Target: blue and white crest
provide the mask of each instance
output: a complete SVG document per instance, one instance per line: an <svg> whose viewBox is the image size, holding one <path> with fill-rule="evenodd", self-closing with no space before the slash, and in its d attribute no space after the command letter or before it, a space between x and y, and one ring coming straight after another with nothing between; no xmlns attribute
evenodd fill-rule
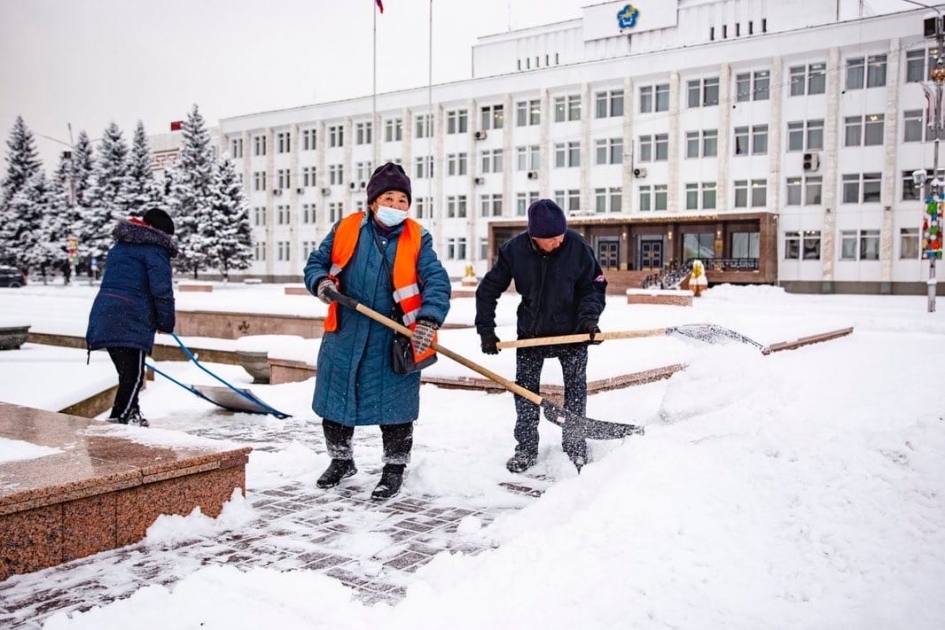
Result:
<svg viewBox="0 0 945 630"><path fill-rule="evenodd" d="M639 10L631 4L628 4L618 12L617 17L620 30L621 29L631 28L635 26L639 14Z"/></svg>

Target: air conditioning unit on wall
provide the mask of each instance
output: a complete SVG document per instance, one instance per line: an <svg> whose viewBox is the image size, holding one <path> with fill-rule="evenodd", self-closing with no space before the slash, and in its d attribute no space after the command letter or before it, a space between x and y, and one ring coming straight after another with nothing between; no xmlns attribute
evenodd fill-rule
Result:
<svg viewBox="0 0 945 630"><path fill-rule="evenodd" d="M353 182L353 181L349 183L349 189L352 190L356 190L357 186L356 182Z"/></svg>
<svg viewBox="0 0 945 630"><path fill-rule="evenodd" d="M479 185L480 185L484 184L485 180L483 177L478 177L474 178L474 184Z"/></svg>
<svg viewBox="0 0 945 630"><path fill-rule="evenodd" d="M527 179L531 180L535 180L538 179L538 173L535 171L529 171L527 174Z"/></svg>
<svg viewBox="0 0 945 630"><path fill-rule="evenodd" d="M281 196L282 194L282 189L279 189L277 188L272 190L272 194L275 196Z"/></svg>
<svg viewBox="0 0 945 630"><path fill-rule="evenodd" d="M804 172L814 172L818 170L820 165L819 160L819 153L813 152L809 153L804 153L802 165Z"/></svg>
<svg viewBox="0 0 945 630"><path fill-rule="evenodd" d="M306 190L302 187L298 187L296 190L297 194L303 194L305 191Z"/></svg>
<svg viewBox="0 0 945 630"><path fill-rule="evenodd" d="M474 139L478 141L485 140L487 137L487 132L483 130L479 130L481 131L476 131L474 134Z"/></svg>
<svg viewBox="0 0 945 630"><path fill-rule="evenodd" d="M634 177L641 179L647 177L647 172L646 168L639 167L633 169L633 173Z"/></svg>
<svg viewBox="0 0 945 630"><path fill-rule="evenodd" d="M331 188L327 187L322 187L321 189L321 193L323 196L327 196L331 194Z"/></svg>

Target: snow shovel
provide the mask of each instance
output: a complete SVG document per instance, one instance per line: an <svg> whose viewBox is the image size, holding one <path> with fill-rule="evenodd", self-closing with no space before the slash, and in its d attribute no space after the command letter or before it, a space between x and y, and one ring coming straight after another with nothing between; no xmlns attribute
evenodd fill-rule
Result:
<svg viewBox="0 0 945 630"><path fill-rule="evenodd" d="M575 414L547 399L518 385L456 353L433 341L433 349L498 384L515 394L532 402L543 410L546 419L562 428L568 422L584 422L586 438L600 440L619 439L632 435L644 435L644 428L640 426L592 419ZM405 326L367 307L350 297L329 288L328 296L346 307L356 311L408 337L412 337L412 331Z"/></svg>
<svg viewBox="0 0 945 630"><path fill-rule="evenodd" d="M766 355L770 352L769 348L733 330L712 324L688 324L672 327L640 330L609 332L603 332L595 334L595 340L622 339L639 338L666 335L677 335L695 339L708 343L719 343L729 339L753 345ZM499 349L590 342L590 334L574 334L561 336L524 339L509 341L501 341L496 344Z"/></svg>

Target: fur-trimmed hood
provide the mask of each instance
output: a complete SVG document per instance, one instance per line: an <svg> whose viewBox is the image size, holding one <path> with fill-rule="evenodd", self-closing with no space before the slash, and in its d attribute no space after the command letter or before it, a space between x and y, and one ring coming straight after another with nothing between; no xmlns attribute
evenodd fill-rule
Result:
<svg viewBox="0 0 945 630"><path fill-rule="evenodd" d="M172 238L160 230L148 226L139 220L120 220L114 229L113 236L117 242L137 244L148 244L160 246L167 250L172 258L178 256L178 249Z"/></svg>

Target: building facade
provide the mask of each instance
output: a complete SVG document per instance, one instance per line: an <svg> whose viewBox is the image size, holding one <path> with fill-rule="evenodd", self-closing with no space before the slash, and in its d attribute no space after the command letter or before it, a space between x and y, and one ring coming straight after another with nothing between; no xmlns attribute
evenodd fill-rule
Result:
<svg viewBox="0 0 945 630"><path fill-rule="evenodd" d="M220 120L220 148L235 159L249 204L257 251L250 274L278 280L298 280L308 255L341 216L365 208L365 187L374 166L391 160L402 164L414 180L412 214L431 231L438 253L452 276L459 277L470 264L479 275L488 270L499 244L524 227L527 206L538 197L554 198L570 215L570 224L591 242L615 287L636 286L647 273L697 257L705 261L710 282L778 283L790 290L812 292L925 293L928 263L920 258L921 192L912 184L912 171L932 168L933 154L922 82L927 81L935 42L923 38L924 10L840 21L838 4L811 0L640 0L589 5L573 20L481 38L472 51L474 78L464 81Z"/></svg>

